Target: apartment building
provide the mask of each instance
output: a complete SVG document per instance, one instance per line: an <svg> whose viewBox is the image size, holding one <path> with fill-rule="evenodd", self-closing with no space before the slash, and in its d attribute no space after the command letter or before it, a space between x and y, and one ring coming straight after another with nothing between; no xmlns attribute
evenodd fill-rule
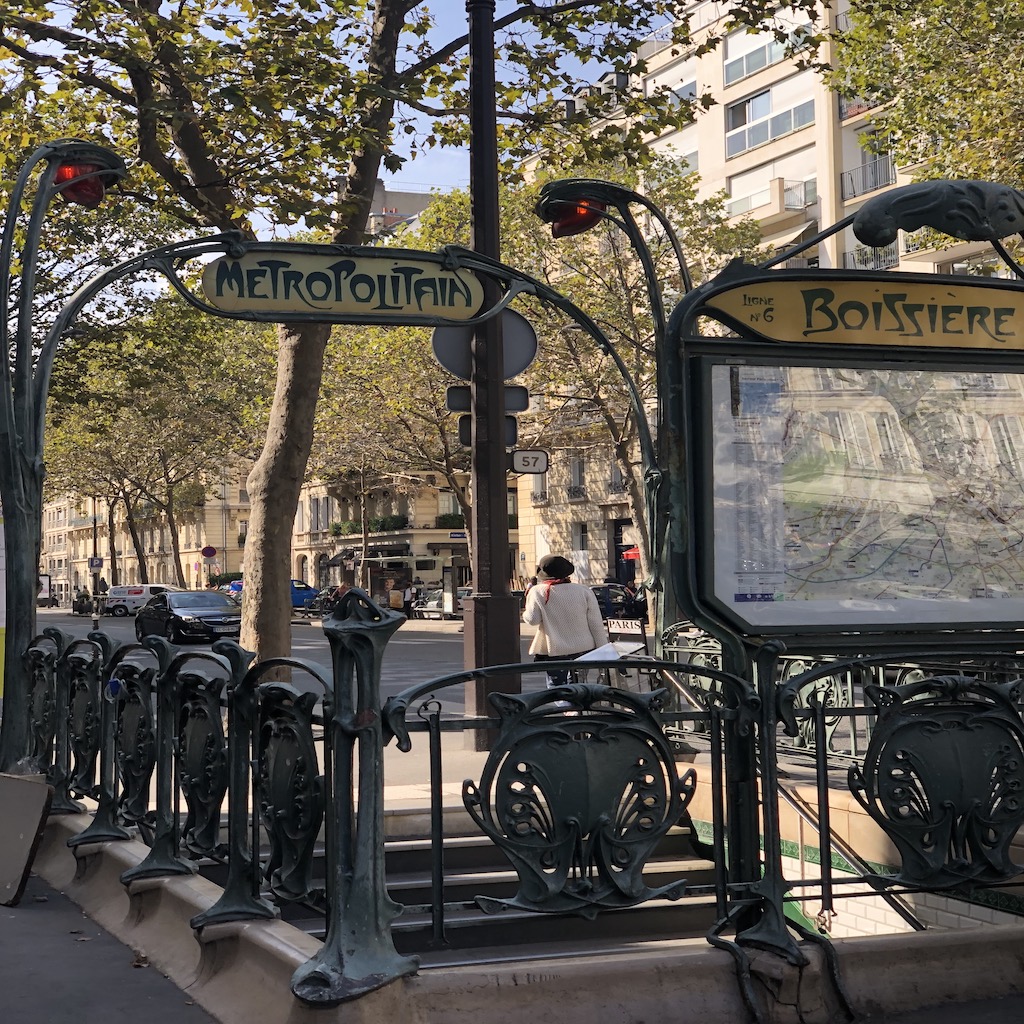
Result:
<svg viewBox="0 0 1024 1024"><path fill-rule="evenodd" d="M816 70L800 68L773 31L739 31L727 35L722 44L706 54L680 52L657 33L641 46L648 67L640 86L646 90L671 89L682 102L709 95L714 102L687 126L651 138L653 149L683 160L700 175L700 197L725 190L731 218L752 217L760 223L765 246L780 253L854 213L871 197L911 181L914 167L897 167L883 146L872 145L869 105L832 93ZM549 472L542 478L519 478L522 561L529 566L550 550L564 551L572 557L582 578L633 580L636 566L631 548L637 538L609 448L606 452L553 451ZM986 243L960 243L936 250L925 235L904 233L888 247L876 249L859 244L849 227L789 259L783 266L949 273L967 273L972 263L991 257ZM697 33L719 31L731 5L715 0L692 4L691 29ZM797 41L810 29L805 14L783 10L775 22L787 38ZM848 3L823 8L816 29L829 31L846 26ZM830 43L821 56L831 58Z"/></svg>
<svg viewBox="0 0 1024 1024"><path fill-rule="evenodd" d="M77 589L92 589L94 574L89 562L94 556L104 560L98 574L108 583L132 584L143 581L142 562L149 582L176 583L177 575L171 531L166 515L152 505L141 503L135 510L133 524L128 523L123 504L115 503L112 508L102 498L65 495L50 499L44 506L40 572L50 575L53 591L61 604L68 604ZM176 517L178 555L186 583L191 589L205 586L211 575L242 571L249 516L249 499L245 487L247 470L244 466L226 467L206 480L206 493L200 502L178 510ZM138 542L132 537L132 525Z"/></svg>
<svg viewBox="0 0 1024 1024"><path fill-rule="evenodd" d="M451 569L456 586L468 582L470 569L468 530L455 492L435 475L425 474L416 480L382 480L365 490L341 484L329 487L322 481L308 482L302 490L293 528L292 559L294 577L320 587L342 583L353 585L364 579L372 596L381 598L396 585L419 579L425 586L440 586L445 568ZM514 483L509 490L508 507L511 551L509 577L518 577L518 496ZM361 528L365 518L367 526L365 537ZM468 475L460 485L468 486Z"/></svg>

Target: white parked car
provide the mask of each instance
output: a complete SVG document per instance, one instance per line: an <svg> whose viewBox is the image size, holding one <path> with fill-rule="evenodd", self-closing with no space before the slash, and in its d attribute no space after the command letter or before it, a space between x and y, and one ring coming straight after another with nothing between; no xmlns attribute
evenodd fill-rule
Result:
<svg viewBox="0 0 1024 1024"><path fill-rule="evenodd" d="M181 592L182 588L173 585L161 584L136 584L132 585L120 585L111 587L107 593L105 610L109 614L120 617L135 613L154 596L168 592Z"/></svg>

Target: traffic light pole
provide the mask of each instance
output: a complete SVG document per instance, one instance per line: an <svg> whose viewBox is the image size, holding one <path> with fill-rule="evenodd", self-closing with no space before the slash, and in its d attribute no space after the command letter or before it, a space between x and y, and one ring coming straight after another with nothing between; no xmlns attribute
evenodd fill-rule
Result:
<svg viewBox="0 0 1024 1024"><path fill-rule="evenodd" d="M465 603L465 666L469 668L518 663L521 659L519 640L519 602L509 594L510 554L508 534L507 459L504 441L504 364L500 317L491 317L475 331L472 345L471 400L472 433L471 456L471 515L473 599ZM485 256L500 260L500 232L495 91L494 30L495 0L467 0L470 66L470 186L474 251ZM492 686L482 680L467 684L466 709L469 715L488 715L492 712L487 699ZM484 309L493 308L501 298L497 281L484 277ZM467 734L486 746L486 735L476 729Z"/></svg>

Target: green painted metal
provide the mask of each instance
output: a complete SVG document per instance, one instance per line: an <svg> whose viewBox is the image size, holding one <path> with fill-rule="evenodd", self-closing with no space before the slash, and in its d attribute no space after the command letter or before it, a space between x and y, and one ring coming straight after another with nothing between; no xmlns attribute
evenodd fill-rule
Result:
<svg viewBox="0 0 1024 1024"><path fill-rule="evenodd" d="M329 1007L355 998L418 970L417 960L396 953L389 926L400 910L387 893L384 868L383 736L380 695L381 658L388 640L405 619L403 614L379 607L363 592L354 588L346 593L323 625L332 650L334 689L329 707L325 707L325 746L328 752L328 791L325 839L327 850L327 933L322 950L294 973L291 991L305 1003ZM358 797L356 801L353 767L358 768Z"/></svg>
<svg viewBox="0 0 1024 1024"><path fill-rule="evenodd" d="M123 885L137 879L193 874L196 866L180 857L180 827L174 795L176 791L175 778L176 761L175 750L176 717L178 701L178 685L176 670L182 657L179 649L162 638L149 636L142 644L156 656L160 668L157 686L156 744L156 800L154 833L150 853L139 864L122 872L120 877Z"/></svg>
<svg viewBox="0 0 1024 1024"><path fill-rule="evenodd" d="M89 827L68 839L68 846L72 848L92 842L131 839L131 833L116 823L117 811L116 795L117 737L115 727L116 707L121 697L119 681L112 675L118 664L121 645L103 633L93 632L88 637L100 650L101 674L99 685L100 715L97 742L100 763L99 782L93 794L97 800L97 810Z"/></svg>
<svg viewBox="0 0 1024 1024"><path fill-rule="evenodd" d="M463 782L463 803L478 826L506 854L519 875L520 890L513 899L476 898L483 911L495 913L510 908L595 917L599 911L631 907L651 899L677 899L686 894L685 878L651 890L642 879L647 860L663 837L682 818L697 783L693 768L677 777L672 747L655 713L667 693L662 689L644 696L598 684L572 684L520 696L493 694L490 699L502 721L479 783Z"/></svg>
<svg viewBox="0 0 1024 1024"><path fill-rule="evenodd" d="M4 674L4 714L0 724L0 771L18 771L29 747L28 682L21 659L36 631L36 586L41 545L45 388L40 399L39 380L49 377L53 352L38 348L38 340L33 335L35 289L41 233L50 202L65 186L55 183L60 164L79 161L99 168L91 174L109 188L127 173L122 158L104 148L78 139L61 139L39 146L22 165L11 192L0 242L0 469L0 501L7 513L4 525L7 608ZM15 324L13 345L10 331L12 271L21 212L31 179L42 164L18 255L18 300L13 319Z"/></svg>

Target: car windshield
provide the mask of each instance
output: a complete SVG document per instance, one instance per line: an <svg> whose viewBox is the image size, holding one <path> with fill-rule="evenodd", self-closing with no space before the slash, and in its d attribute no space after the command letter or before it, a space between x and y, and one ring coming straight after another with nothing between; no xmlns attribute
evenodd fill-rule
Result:
<svg viewBox="0 0 1024 1024"><path fill-rule="evenodd" d="M225 595L214 591L194 592L171 593L167 594L170 607L176 610L194 608L217 608L234 609L238 606Z"/></svg>

